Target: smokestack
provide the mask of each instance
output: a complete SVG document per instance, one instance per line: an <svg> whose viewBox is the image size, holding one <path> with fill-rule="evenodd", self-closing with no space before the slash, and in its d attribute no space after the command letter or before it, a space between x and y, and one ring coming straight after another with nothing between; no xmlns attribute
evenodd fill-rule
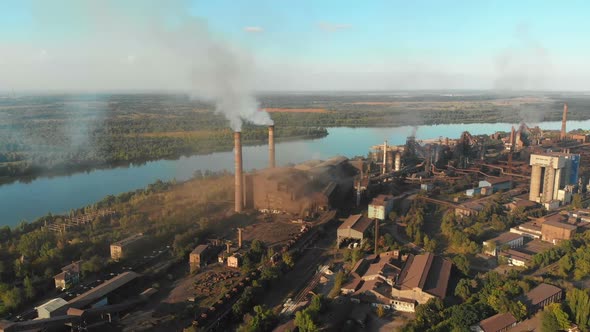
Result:
<svg viewBox="0 0 590 332"><path fill-rule="evenodd" d="M242 248L242 228L238 228L238 248Z"/></svg>
<svg viewBox="0 0 590 332"><path fill-rule="evenodd" d="M567 119L568 107L567 103L564 103L563 115L562 120L562 124L560 138L562 141L566 139L566 125Z"/></svg>
<svg viewBox="0 0 590 332"><path fill-rule="evenodd" d="M269 168L274 168L275 166L275 153L274 132L274 125L270 125L268 128L268 133L269 153Z"/></svg>
<svg viewBox="0 0 590 332"><path fill-rule="evenodd" d="M230 242L226 242L226 250L227 254L229 254L231 250L230 251L231 247L231 243Z"/></svg>
<svg viewBox="0 0 590 332"><path fill-rule="evenodd" d="M378 255L378 251L379 233L379 219L375 219L375 240L374 238L375 245L374 254L377 255Z"/></svg>
<svg viewBox="0 0 590 332"><path fill-rule="evenodd" d="M511 151L515 149L515 130L514 126L512 126L510 138L510 149Z"/></svg>
<svg viewBox="0 0 590 332"><path fill-rule="evenodd" d="M382 174L386 174L387 166L387 141L385 141L383 147L383 165Z"/></svg>
<svg viewBox="0 0 590 332"><path fill-rule="evenodd" d="M234 134L234 139L235 161L235 213L241 213L243 208L243 175L242 153L241 136L241 132L236 131Z"/></svg>

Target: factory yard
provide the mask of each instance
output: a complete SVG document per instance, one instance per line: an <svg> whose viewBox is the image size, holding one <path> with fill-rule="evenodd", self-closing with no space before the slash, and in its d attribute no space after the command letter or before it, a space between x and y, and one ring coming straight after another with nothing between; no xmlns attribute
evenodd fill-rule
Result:
<svg viewBox="0 0 590 332"><path fill-rule="evenodd" d="M265 218L261 216L262 222L258 222L254 224L244 227L243 237L245 241L250 241L257 239L265 243L267 246L272 247L285 244L290 239L292 235L297 233L300 231L302 224L295 223L291 222L291 218L285 215L272 216L273 221L264 221Z"/></svg>
<svg viewBox="0 0 590 332"><path fill-rule="evenodd" d="M206 308L210 307L239 281L242 273L237 269L232 269L220 264L214 264L195 274L190 274L184 278L175 282L174 287L166 299L162 301L163 303L174 304L186 302L195 302L199 307Z"/></svg>

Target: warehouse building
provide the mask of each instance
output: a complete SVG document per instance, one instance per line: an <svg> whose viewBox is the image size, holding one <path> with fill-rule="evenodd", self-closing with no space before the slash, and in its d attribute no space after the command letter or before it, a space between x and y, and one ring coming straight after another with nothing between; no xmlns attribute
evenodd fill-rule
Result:
<svg viewBox="0 0 590 332"><path fill-rule="evenodd" d="M142 233L139 233L134 235L120 241L114 243L110 245L111 258L116 261L127 257L131 254L143 243L144 237Z"/></svg>
<svg viewBox="0 0 590 332"><path fill-rule="evenodd" d="M356 241L361 242L365 239L370 227L373 221L364 215L360 214L350 216L338 227L337 234L337 244L340 245L344 240L349 239L358 240Z"/></svg>

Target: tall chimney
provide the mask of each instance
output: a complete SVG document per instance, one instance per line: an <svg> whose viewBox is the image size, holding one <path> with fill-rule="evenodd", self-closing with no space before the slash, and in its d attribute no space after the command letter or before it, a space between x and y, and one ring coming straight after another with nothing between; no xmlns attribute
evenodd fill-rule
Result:
<svg viewBox="0 0 590 332"><path fill-rule="evenodd" d="M269 168L274 168L275 166L275 153L274 132L274 125L272 125L268 127L268 133L269 153Z"/></svg>
<svg viewBox="0 0 590 332"><path fill-rule="evenodd" d="M243 230L242 228L238 228L238 248L242 248L242 230Z"/></svg>
<svg viewBox="0 0 590 332"><path fill-rule="evenodd" d="M383 165L382 174L386 174L387 166L387 141L385 141L383 145Z"/></svg>
<svg viewBox="0 0 590 332"><path fill-rule="evenodd" d="M377 255L378 255L379 252L378 251L379 245L378 247L379 237L379 219L375 219L375 240L374 238L375 245L374 254Z"/></svg>
<svg viewBox="0 0 590 332"><path fill-rule="evenodd" d="M510 149L512 152L515 148L515 137L516 135L514 126L512 126L510 138Z"/></svg>
<svg viewBox="0 0 590 332"><path fill-rule="evenodd" d="M230 242L226 242L226 251L228 254L232 251L230 250L231 248L231 244Z"/></svg>
<svg viewBox="0 0 590 332"><path fill-rule="evenodd" d="M235 167L235 213L241 213L243 208L243 175L242 153L241 136L241 132L234 132Z"/></svg>
<svg viewBox="0 0 590 332"><path fill-rule="evenodd" d="M566 139L566 125L567 119L568 107L567 103L564 103L564 105L562 121L561 131L560 138L562 141Z"/></svg>

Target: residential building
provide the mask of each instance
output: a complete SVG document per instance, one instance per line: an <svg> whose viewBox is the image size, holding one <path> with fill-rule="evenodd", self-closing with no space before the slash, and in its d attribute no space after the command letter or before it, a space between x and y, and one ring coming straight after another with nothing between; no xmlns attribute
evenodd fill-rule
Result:
<svg viewBox="0 0 590 332"><path fill-rule="evenodd" d="M338 227L337 234L337 242L339 246L345 239L350 239L357 240L360 242L364 239L373 221L364 215L360 214L350 216Z"/></svg>
<svg viewBox="0 0 590 332"><path fill-rule="evenodd" d="M512 327L516 326L517 322L516 318L510 313L506 312L507 313L500 313L490 317L481 321L475 326L470 329L475 332L502 332L506 331Z"/></svg>
<svg viewBox="0 0 590 332"><path fill-rule="evenodd" d="M546 306L552 303L560 302L563 298L563 291L561 288L548 284L542 283L531 290L523 296L522 303L526 305L530 313L534 313L542 309Z"/></svg>
<svg viewBox="0 0 590 332"><path fill-rule="evenodd" d="M74 262L66 266L61 269L62 272L54 276L55 287L62 290L68 288L79 283L80 279L80 275L82 260Z"/></svg>
<svg viewBox="0 0 590 332"><path fill-rule="evenodd" d="M436 297L443 299L446 297L452 267L452 263L448 260L440 256L435 255L431 253L416 255L410 255L406 261L402 270L392 290L391 295L395 298L399 298L410 299L421 304L425 303L430 299Z"/></svg>
<svg viewBox="0 0 590 332"><path fill-rule="evenodd" d="M383 220L387 219L390 212L392 211L394 203L394 196L390 195L379 195L371 201L368 207L368 218L372 219L376 219Z"/></svg>
<svg viewBox="0 0 590 332"><path fill-rule="evenodd" d="M144 237L142 233L138 233L120 241L114 243L110 245L111 258L116 261L127 257L134 251L143 243Z"/></svg>
<svg viewBox="0 0 590 332"><path fill-rule="evenodd" d="M524 239L523 235L518 234L509 232L505 232L495 238L483 242L484 250L485 253L491 256L497 256L497 253L503 248L507 247L513 249L522 246L524 243Z"/></svg>

